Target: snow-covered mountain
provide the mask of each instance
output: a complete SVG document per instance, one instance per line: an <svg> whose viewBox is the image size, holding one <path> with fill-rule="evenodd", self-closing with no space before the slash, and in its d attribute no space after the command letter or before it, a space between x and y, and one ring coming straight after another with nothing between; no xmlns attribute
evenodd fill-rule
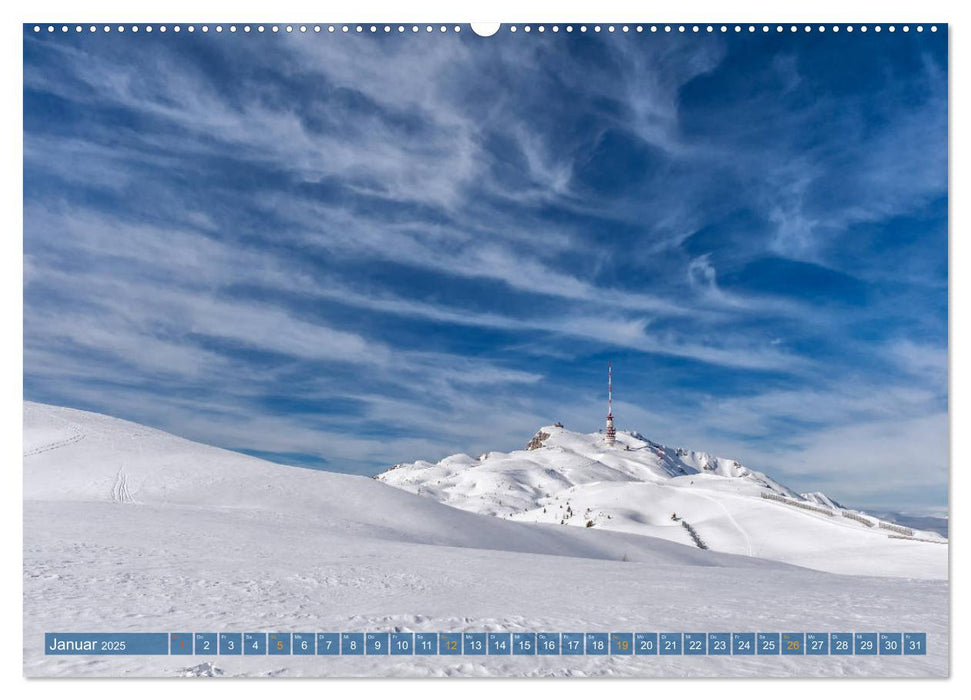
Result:
<svg viewBox="0 0 971 700"><path fill-rule="evenodd" d="M243 513L304 522L301 537L310 529L391 541L616 560L626 555L657 563L689 561L698 557L689 550L619 533L601 533L594 537L555 528L534 528L468 513L380 484L367 477L286 466L186 440L158 430L103 415L27 402L24 409L24 503L76 502Z"/></svg>
<svg viewBox="0 0 971 700"><path fill-rule="evenodd" d="M824 493L820 492L810 492L801 494L801 498L811 503L833 509L845 510L847 508Z"/></svg>
<svg viewBox="0 0 971 700"><path fill-rule="evenodd" d="M461 509L520 522L546 523L640 534L712 550L769 559L840 573L915 576L946 576L947 541L936 532L915 530L848 509L821 493L799 494L762 473L746 468L738 462L706 453L662 446L634 432L618 431L615 446L606 445L602 435L574 433L557 424L541 428L524 449L509 453L491 452L475 458L460 453L435 463L398 464L374 478L382 482Z"/></svg>
<svg viewBox="0 0 971 700"><path fill-rule="evenodd" d="M942 675L948 673L948 588L937 559L916 563L927 552L940 557L947 547L900 540L900 571L884 565L885 577L846 577L755 558L702 550L693 545L634 533L519 522L456 509L367 478L285 466L203 445L122 420L71 409L29 403L24 406L24 671L27 676L175 676L202 672L231 676L457 676ZM857 630L912 629L929 633L927 657L751 657L744 663L733 657L368 657L258 656L60 657L43 655L43 634L50 631L527 631L843 629L850 613ZM758 476L739 480L761 489Z"/></svg>

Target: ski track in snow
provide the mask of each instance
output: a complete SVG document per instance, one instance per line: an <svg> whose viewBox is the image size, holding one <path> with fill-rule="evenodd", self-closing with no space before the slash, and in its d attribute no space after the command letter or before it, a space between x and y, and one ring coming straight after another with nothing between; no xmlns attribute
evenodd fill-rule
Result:
<svg viewBox="0 0 971 700"><path fill-rule="evenodd" d="M80 425L60 419L54 414L47 415L55 421L62 423L71 434L67 437L58 439L24 451L23 458L34 456L71 445L81 440L85 437Z"/></svg>
<svg viewBox="0 0 971 700"><path fill-rule="evenodd" d="M743 529L723 504L715 499L711 497L696 491L697 492L689 492L694 496L704 499L717 505L724 513L727 518L744 540L747 548L747 555L753 556L753 549L752 544L747 532Z"/></svg>
<svg viewBox="0 0 971 700"><path fill-rule="evenodd" d="M119 469L112 487L111 494L111 500L116 503L135 503L135 500L130 491L128 485L128 480L123 467Z"/></svg>

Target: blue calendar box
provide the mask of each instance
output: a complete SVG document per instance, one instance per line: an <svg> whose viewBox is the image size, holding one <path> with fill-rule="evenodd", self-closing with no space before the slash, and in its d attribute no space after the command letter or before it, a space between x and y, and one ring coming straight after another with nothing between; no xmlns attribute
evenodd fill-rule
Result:
<svg viewBox="0 0 971 700"><path fill-rule="evenodd" d="M437 655L439 652L439 646L438 633L420 632L415 634L415 654L420 655Z"/></svg>
<svg viewBox="0 0 971 700"><path fill-rule="evenodd" d="M762 655L776 655L780 654L780 633L769 633L759 632L757 635L757 654Z"/></svg>
<svg viewBox="0 0 971 700"><path fill-rule="evenodd" d="M609 651L609 641L607 633L587 633L585 636L585 653L588 655L607 655Z"/></svg>
<svg viewBox="0 0 971 700"><path fill-rule="evenodd" d="M446 655L458 655L462 654L462 633L439 633L439 654Z"/></svg>
<svg viewBox="0 0 971 700"><path fill-rule="evenodd" d="M755 633L733 633L732 638L732 651L733 655L754 655L756 646Z"/></svg>
<svg viewBox="0 0 971 700"><path fill-rule="evenodd" d="M316 655L340 655L340 635L337 633L316 633Z"/></svg>
<svg viewBox="0 0 971 700"><path fill-rule="evenodd" d="M243 653L246 655L266 655L266 633L243 633Z"/></svg>
<svg viewBox="0 0 971 700"><path fill-rule="evenodd" d="M682 633L659 633L659 637L658 648L661 655L682 655Z"/></svg>
<svg viewBox="0 0 971 700"><path fill-rule="evenodd" d="M580 655L584 654L584 633L563 633L561 636L561 654L566 655Z"/></svg>
<svg viewBox="0 0 971 700"><path fill-rule="evenodd" d="M830 653L833 655L853 655L853 635L850 633L830 633Z"/></svg>
<svg viewBox="0 0 971 700"><path fill-rule="evenodd" d="M707 655L707 637L706 633L684 633L683 638L683 643L684 647L683 652L686 655Z"/></svg>
<svg viewBox="0 0 971 700"><path fill-rule="evenodd" d="M879 644L879 654L884 655L901 655L903 648L903 637L902 633L880 633L878 638Z"/></svg>
<svg viewBox="0 0 971 700"><path fill-rule="evenodd" d="M385 655L389 654L389 633L382 633L371 632L366 633L365 642L366 654L371 655Z"/></svg>
<svg viewBox="0 0 971 700"><path fill-rule="evenodd" d="M414 633L395 632L391 633L390 646L390 651L391 655L412 655L414 652Z"/></svg>
<svg viewBox="0 0 971 700"><path fill-rule="evenodd" d="M876 655L878 652L878 642L876 633L858 633L854 634L854 653L857 655Z"/></svg>
<svg viewBox="0 0 971 700"><path fill-rule="evenodd" d="M292 638L292 646L293 654L298 655L315 655L315 634L309 633L293 633Z"/></svg>
<svg viewBox="0 0 971 700"><path fill-rule="evenodd" d="M57 632L44 632L44 655L87 655L170 655L170 633L161 632L157 633L143 632L123 633Z"/></svg>
<svg viewBox="0 0 971 700"><path fill-rule="evenodd" d="M711 655L731 655L731 633L708 633L708 653Z"/></svg>
<svg viewBox="0 0 971 700"><path fill-rule="evenodd" d="M340 651L341 655L363 655L365 650L365 642L363 633L341 633L340 640Z"/></svg>
<svg viewBox="0 0 971 700"><path fill-rule="evenodd" d="M830 652L830 634L817 632L816 633L806 633L805 653L808 655L828 655Z"/></svg>
<svg viewBox="0 0 971 700"><path fill-rule="evenodd" d="M610 653L614 655L629 655L633 654L633 633L611 633L610 638Z"/></svg>
<svg viewBox="0 0 971 700"><path fill-rule="evenodd" d="M904 655L925 655L927 646L926 633L904 633L903 638L903 651Z"/></svg>
<svg viewBox="0 0 971 700"><path fill-rule="evenodd" d="M271 655L291 655L291 637L290 633L270 633L268 636L268 653Z"/></svg>
<svg viewBox="0 0 971 700"><path fill-rule="evenodd" d="M219 655L238 655L242 654L242 634L238 633L220 633L218 637Z"/></svg>
<svg viewBox="0 0 971 700"><path fill-rule="evenodd" d="M536 655L536 637L535 633L514 633L512 641L514 655Z"/></svg>
<svg viewBox="0 0 971 700"><path fill-rule="evenodd" d="M540 655L560 655L560 633L537 633L537 653Z"/></svg>
<svg viewBox="0 0 971 700"><path fill-rule="evenodd" d="M635 654L640 655L658 655L658 633L650 633L642 632L634 634L634 640Z"/></svg>
<svg viewBox="0 0 971 700"><path fill-rule="evenodd" d="M217 633L194 633L194 654L216 654L218 646Z"/></svg>
<svg viewBox="0 0 971 700"><path fill-rule="evenodd" d="M191 633L170 633L169 637L170 643L170 654L175 655L189 655L193 654L193 641Z"/></svg>
<svg viewBox="0 0 971 700"><path fill-rule="evenodd" d="M491 655L510 655L512 650L512 635L509 633L488 633L488 653Z"/></svg>
<svg viewBox="0 0 971 700"><path fill-rule="evenodd" d="M805 655L805 633L783 633L781 643L781 651L783 655Z"/></svg>
<svg viewBox="0 0 971 700"><path fill-rule="evenodd" d="M485 655L487 651L486 648L486 633L463 633L463 654L468 655Z"/></svg>

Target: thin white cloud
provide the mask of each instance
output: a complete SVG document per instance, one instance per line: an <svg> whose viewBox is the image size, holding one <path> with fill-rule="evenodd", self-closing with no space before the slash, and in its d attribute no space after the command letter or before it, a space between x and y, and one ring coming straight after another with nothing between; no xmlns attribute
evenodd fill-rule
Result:
<svg viewBox="0 0 971 700"><path fill-rule="evenodd" d="M63 54L57 79L37 65L25 65L24 85L68 100L89 111L111 107L136 116L141 129L97 126L85 136L25 133L25 169L130 206L127 215L105 216L88 200L29 202L25 209L25 356L29 379L49 392L210 442L253 450L321 454L356 465L442 456L444 451L516 447L524 434L557 417L579 426L602 412L597 402L555 386L519 354L542 351L568 359L610 349L692 360L729 369L782 372L799 390L753 387L748 397L666 389L620 406L634 427L659 440L667 434L690 447L717 450L782 475L852 473L850 496L874 492L874 474L887 473L887 483L938 483L943 454L920 436L940 436L945 351L930 341L902 341L878 349L875 358L897 372L884 384L833 376L764 321L783 318L823 333L878 318L879 310L820 313L811 304L741 293L718 281L729 279L718 255L681 249L710 223L709 208L755 209L775 230L738 239L735 261L771 253L838 266L826 247L854 223L879 221L925 203L946 190L946 156L938 147L946 115L942 93L919 107L888 112L887 125L850 148L791 153L787 143L751 143L754 125L743 123L716 144L685 133L681 118L683 86L719 66L725 48L716 39L689 50L617 43L618 52L552 76L527 71L549 49L541 42L520 42L502 54L473 51L461 42L329 41L294 36L285 42L235 44L240 59L275 68L281 84L245 80L224 91L187 56L146 49L136 64L50 42L44 46ZM519 99L539 83L557 96L584 96L584 118L640 139L672 165L658 190L606 202L579 189L585 135L570 141L569 127L555 112ZM418 320L468 329L503 331L508 364L486 354L397 346L381 323ZM507 303L468 308L460 301L342 272L362 262L410 265L429 279L503 287ZM198 167L212 158L287 176L227 205L218 181L190 205L179 180L196 181ZM354 417L278 415L259 402L281 389L312 404L354 400ZM613 225L636 228L650 240L606 253L590 229L613 236ZM845 179L847 199L822 208L814 196L835 172ZM792 134L826 115L824 99L813 108L785 115ZM796 61L779 59L772 67L790 92L801 83ZM645 285L621 284L611 266L643 264ZM706 188L723 180L741 183L726 201L712 206ZM771 451L752 447L787 421L794 427ZM238 357L241 350L278 354L274 366L257 366ZM353 436L354 421L394 435L380 442ZM497 134L508 140L508 162L499 163L488 143ZM284 79L320 90L288 100ZM333 200L312 193L336 179L345 189ZM328 307L354 310L363 323L341 323ZM336 365L347 366L361 384L350 391ZM191 401L148 386L161 378L173 392L201 397ZM677 170L688 165L709 175L696 183ZM928 472L908 476L908 466L925 458ZM303 254L327 261L327 272L305 262ZM499 164L517 171L514 178L493 176ZM541 215L548 206L562 215L554 222ZM832 446L858 445L859 456ZM930 62L930 81L944 82Z"/></svg>

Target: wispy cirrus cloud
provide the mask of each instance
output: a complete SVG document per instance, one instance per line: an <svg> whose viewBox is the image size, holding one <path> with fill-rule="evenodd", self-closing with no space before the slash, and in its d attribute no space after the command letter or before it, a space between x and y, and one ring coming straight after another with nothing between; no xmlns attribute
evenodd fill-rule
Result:
<svg viewBox="0 0 971 700"><path fill-rule="evenodd" d="M880 435L937 435L946 417L946 172L946 58L931 37L885 37L889 48L861 53L848 37L822 37L798 43L767 35L748 53L728 36L504 36L490 41L450 36L52 37L25 37L25 391L29 397L115 413L209 442L367 473L394 461L517 445L538 425L560 416L584 430L597 427L602 362L614 358L632 427L693 447L724 447L806 490L834 479L821 440L871 445L884 461L849 456L842 463L848 492L864 499L881 467L905 485L912 453L877 446ZM939 450L928 449L927 499L947 468ZM852 77L839 69L849 51L860 66Z"/></svg>

